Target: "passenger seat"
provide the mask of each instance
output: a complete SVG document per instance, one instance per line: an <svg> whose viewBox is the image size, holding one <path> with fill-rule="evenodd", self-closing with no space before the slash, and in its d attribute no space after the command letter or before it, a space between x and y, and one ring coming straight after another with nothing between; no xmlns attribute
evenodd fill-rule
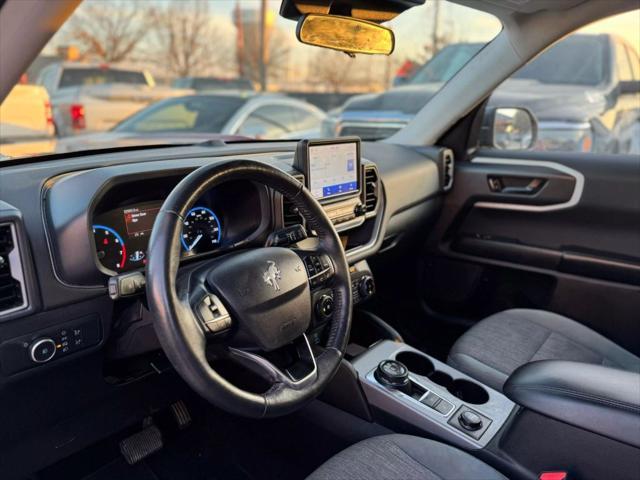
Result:
<svg viewBox="0 0 640 480"><path fill-rule="evenodd" d="M565 360L604 365L625 370L640 372L640 358L627 351L613 342L585 326L564 316L542 310L522 309L511 309L493 315L477 323L458 339L450 351L447 362L451 366L473 377L496 390L501 391L504 383L513 371L522 365L536 360Z"/></svg>

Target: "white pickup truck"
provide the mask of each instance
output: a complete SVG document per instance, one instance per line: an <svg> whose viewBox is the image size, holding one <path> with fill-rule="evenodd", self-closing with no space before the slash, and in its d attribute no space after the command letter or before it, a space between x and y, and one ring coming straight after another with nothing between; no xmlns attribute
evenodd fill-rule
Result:
<svg viewBox="0 0 640 480"><path fill-rule="evenodd" d="M4 157L16 157L53 152L56 146L50 102L47 92L43 87L37 85L17 84L0 105L0 160Z"/></svg>
<svg viewBox="0 0 640 480"><path fill-rule="evenodd" d="M66 136L83 133L106 131L124 119L151 103L164 98L185 95L193 90L178 90L174 88L156 86L152 76L145 71L71 62L61 62L50 65L41 71L37 83L45 87L50 95L56 129L58 136Z"/></svg>

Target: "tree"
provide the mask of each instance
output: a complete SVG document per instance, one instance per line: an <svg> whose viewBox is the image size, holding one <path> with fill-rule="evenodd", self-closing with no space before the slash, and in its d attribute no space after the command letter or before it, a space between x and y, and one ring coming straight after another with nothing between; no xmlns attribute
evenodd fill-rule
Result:
<svg viewBox="0 0 640 480"><path fill-rule="evenodd" d="M120 62L130 58L145 36L148 28L145 5L141 2L116 0L109 2L90 1L82 5L72 17L68 26L63 33L65 40L76 45L79 49L81 58L111 62Z"/></svg>
<svg viewBox="0 0 640 480"><path fill-rule="evenodd" d="M209 3L196 0L173 0L168 4L161 5L151 8L149 16L152 22L151 32L154 40L151 44L149 55L152 62L179 77L183 77L206 74L212 67L230 62L229 48L209 11Z"/></svg>
<svg viewBox="0 0 640 480"><path fill-rule="evenodd" d="M266 9L266 2L261 2L260 10L250 9L241 9L237 2L233 17L236 30L236 59L238 72L243 76L250 79L266 91L269 81L279 80L287 70L290 50L290 37L275 26L275 16Z"/></svg>
<svg viewBox="0 0 640 480"><path fill-rule="evenodd" d="M332 93L338 93L344 88L350 85L352 78L351 72L356 59L350 57L344 53L326 49L321 49L313 56L313 63L311 67L311 73L314 81L322 85L329 87Z"/></svg>

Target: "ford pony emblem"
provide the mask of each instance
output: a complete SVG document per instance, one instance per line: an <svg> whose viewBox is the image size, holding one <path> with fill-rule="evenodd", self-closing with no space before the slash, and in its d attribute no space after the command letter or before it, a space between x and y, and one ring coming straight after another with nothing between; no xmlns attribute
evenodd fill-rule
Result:
<svg viewBox="0 0 640 480"><path fill-rule="evenodd" d="M266 284L272 286L276 292L280 290L280 286L278 282L281 278L281 272L276 265L275 261L267 261L268 266L266 270L263 274L263 279Z"/></svg>

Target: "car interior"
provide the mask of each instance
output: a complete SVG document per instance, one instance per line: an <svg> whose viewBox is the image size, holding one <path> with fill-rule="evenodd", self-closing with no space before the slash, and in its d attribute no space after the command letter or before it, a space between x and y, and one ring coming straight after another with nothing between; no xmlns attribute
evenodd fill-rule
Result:
<svg viewBox="0 0 640 480"><path fill-rule="evenodd" d="M37 480L328 479L568 479L640 479L640 155L492 149L481 141L505 127L527 130L517 141L533 144L537 121L526 109L491 107L487 97L508 76L550 46L589 22L639 8L637 0L450 0L497 16L503 29L456 73L405 127L383 141L364 141L356 136L259 141L240 138L175 145L140 145L0 160L0 478ZM392 53L394 17L411 13L423 0L282 0L279 15L296 23L299 41L355 55ZM80 1L0 0L0 97L5 96L35 56L75 9Z"/></svg>

